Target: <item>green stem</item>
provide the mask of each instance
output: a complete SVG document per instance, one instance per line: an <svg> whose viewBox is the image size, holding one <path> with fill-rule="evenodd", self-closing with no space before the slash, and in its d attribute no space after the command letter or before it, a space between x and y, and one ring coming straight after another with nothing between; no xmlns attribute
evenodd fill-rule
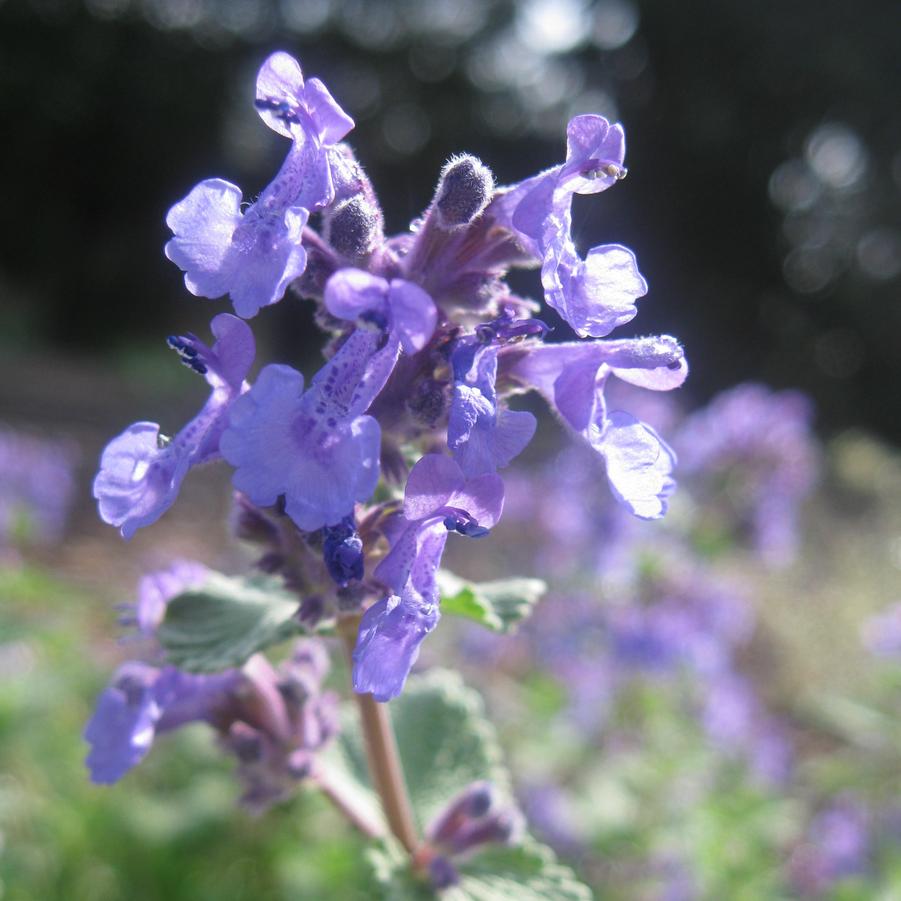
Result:
<svg viewBox="0 0 901 901"><path fill-rule="evenodd" d="M420 844L414 824L411 806L405 782L401 763L387 705L377 702L371 694L354 693L359 707L368 763L372 780L381 800L387 822L391 831L410 855L414 856ZM359 626L359 616L341 621L339 628L350 662Z"/></svg>

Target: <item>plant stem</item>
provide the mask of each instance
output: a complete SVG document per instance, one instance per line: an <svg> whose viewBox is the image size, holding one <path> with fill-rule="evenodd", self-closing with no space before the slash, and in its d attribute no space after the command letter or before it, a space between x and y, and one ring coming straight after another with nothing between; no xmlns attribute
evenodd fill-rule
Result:
<svg viewBox="0 0 901 901"><path fill-rule="evenodd" d="M410 855L414 856L420 843L416 833L410 802L387 705L377 702L371 694L354 693L359 707L368 763L372 780L381 800L387 822L391 831ZM359 616L341 621L339 628L350 661L355 644L359 623Z"/></svg>
<svg viewBox="0 0 901 901"><path fill-rule="evenodd" d="M374 818L370 812L369 805L363 806L358 798L328 769L318 759L314 764L313 778L319 788L334 806L361 832L370 839L382 838L384 834L384 828L378 818Z"/></svg>

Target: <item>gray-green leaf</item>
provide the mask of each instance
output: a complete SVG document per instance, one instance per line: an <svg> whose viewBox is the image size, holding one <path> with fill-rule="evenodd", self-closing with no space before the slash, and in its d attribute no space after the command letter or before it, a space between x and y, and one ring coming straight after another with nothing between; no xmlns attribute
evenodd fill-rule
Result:
<svg viewBox="0 0 901 901"><path fill-rule="evenodd" d="M461 877L457 885L438 893L431 889L425 880L414 875L411 870L409 860L395 844L390 842L369 852L368 858L385 901L457 901L548 901L592 901L591 889L579 880L570 868L559 863L551 850L528 837L521 845L514 847L488 847L456 867Z"/></svg>
<svg viewBox="0 0 901 901"><path fill-rule="evenodd" d="M169 662L190 672L210 672L240 666L254 653L304 631L296 617L299 604L297 597L284 590L276 579L231 577L212 572L203 584L180 593L169 601L164 620L156 633Z"/></svg>
<svg viewBox="0 0 901 901"><path fill-rule="evenodd" d="M501 752L494 729L487 718L481 698L476 692L466 687L456 672L433 668L423 674L411 676L403 692L389 707L412 805L420 829L424 828L451 798L474 781L486 779L494 783L502 794L509 794L509 777L502 763ZM354 722L347 722L332 752L335 764L340 766L359 783L368 787L369 782L361 736Z"/></svg>
<svg viewBox="0 0 901 901"><path fill-rule="evenodd" d="M494 631L505 633L512 631L519 622L529 616L534 606L548 589L542 580L530 578L511 578L479 583L469 582L443 569L438 574L438 583L441 594L441 611L471 619Z"/></svg>

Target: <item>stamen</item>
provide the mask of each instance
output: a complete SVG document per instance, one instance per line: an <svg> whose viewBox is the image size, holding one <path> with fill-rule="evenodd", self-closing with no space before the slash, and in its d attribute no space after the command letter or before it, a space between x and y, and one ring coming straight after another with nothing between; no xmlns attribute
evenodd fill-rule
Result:
<svg viewBox="0 0 901 901"><path fill-rule="evenodd" d="M182 363L201 375L205 375L209 371L208 348L197 337L190 333L185 336L170 335L167 339L168 346L179 354Z"/></svg>
<svg viewBox="0 0 901 901"><path fill-rule="evenodd" d="M627 168L623 167L611 162L596 161L596 165L584 172L584 177L593 180L603 177L610 177L620 181L625 178L628 172Z"/></svg>

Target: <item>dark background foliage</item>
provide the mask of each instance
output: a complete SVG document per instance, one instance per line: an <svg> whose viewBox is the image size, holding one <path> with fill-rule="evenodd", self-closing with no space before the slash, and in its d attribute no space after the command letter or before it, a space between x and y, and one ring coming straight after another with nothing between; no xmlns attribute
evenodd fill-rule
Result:
<svg viewBox="0 0 901 901"><path fill-rule="evenodd" d="M901 382L901 21L896 2L682 0L522 0L280 0L8 0L0 5L0 168L3 176L2 242L0 246L0 346L6 354L109 355L176 330L199 329L225 302L194 301L184 290L179 271L162 257L165 210L204 177L221 176L240 184L249 198L262 188L285 152L284 142L259 123L252 105L254 71L269 51L280 48L299 56L307 73L320 76L358 123L350 137L381 195L391 231L400 231L427 205L441 162L458 149L478 153L505 184L562 159L564 124L573 113L595 111L624 122L629 142L629 179L602 197L577 202L574 219L581 245L617 241L633 247L651 286L632 331L674 333L684 340L694 367L689 390L698 400L750 377L812 392L825 430L864 426L901 441L897 387ZM301 354L318 342L308 309L291 299L257 320L282 355Z"/></svg>

